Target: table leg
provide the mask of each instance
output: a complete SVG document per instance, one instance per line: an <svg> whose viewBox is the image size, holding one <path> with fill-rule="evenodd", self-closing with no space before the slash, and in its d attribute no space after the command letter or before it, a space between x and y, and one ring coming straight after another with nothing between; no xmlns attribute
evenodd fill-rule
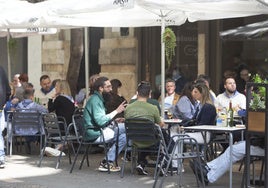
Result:
<svg viewBox="0 0 268 188"><path fill-rule="evenodd" d="M207 140L206 135L207 137L207 131L201 131L201 134L204 140L204 160L207 161L208 160L206 155L208 146L207 145L206 138Z"/></svg>
<svg viewBox="0 0 268 188"><path fill-rule="evenodd" d="M233 135L231 131L229 134L229 140L230 154L230 162L229 177L229 187L232 188L232 165L233 161L232 163L232 157L233 143Z"/></svg>

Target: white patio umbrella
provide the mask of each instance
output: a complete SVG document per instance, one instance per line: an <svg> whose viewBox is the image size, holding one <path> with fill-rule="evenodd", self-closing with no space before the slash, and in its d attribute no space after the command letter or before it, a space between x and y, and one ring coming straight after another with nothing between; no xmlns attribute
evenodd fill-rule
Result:
<svg viewBox="0 0 268 188"><path fill-rule="evenodd" d="M40 27L40 22L35 22L40 19L42 14L42 10L38 8L35 4L28 3L27 1L11 0L0 0L1 5L0 8L0 29L20 28L35 27ZM37 26L34 25L36 24Z"/></svg>

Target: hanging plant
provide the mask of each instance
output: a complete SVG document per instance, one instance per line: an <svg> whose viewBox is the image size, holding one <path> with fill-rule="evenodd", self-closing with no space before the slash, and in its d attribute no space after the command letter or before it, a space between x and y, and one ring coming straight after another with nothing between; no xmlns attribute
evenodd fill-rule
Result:
<svg viewBox="0 0 268 188"><path fill-rule="evenodd" d="M9 38L8 45L10 51L15 52L17 48L17 40L14 38Z"/></svg>
<svg viewBox="0 0 268 188"><path fill-rule="evenodd" d="M169 68L172 60L175 55L176 40L176 36L174 32L170 28L166 28L164 33L163 36L163 41L165 44L165 54L168 65Z"/></svg>

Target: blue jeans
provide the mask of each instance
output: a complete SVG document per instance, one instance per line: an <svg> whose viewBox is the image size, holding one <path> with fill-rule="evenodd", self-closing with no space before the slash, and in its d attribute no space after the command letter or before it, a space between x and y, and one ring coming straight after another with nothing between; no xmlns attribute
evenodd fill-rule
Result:
<svg viewBox="0 0 268 188"><path fill-rule="evenodd" d="M226 172L230 167L230 147L228 147L223 154L218 157L210 162L207 163L207 164L210 169L210 170L207 175L209 182L212 183L214 182ZM233 145L232 156L232 163L234 163L240 160L245 156L246 150L246 143L245 141L241 141L236 144ZM263 149L259 147L250 145L250 153L259 156L264 156L264 149Z"/></svg>
<svg viewBox="0 0 268 188"><path fill-rule="evenodd" d="M122 151L126 144L126 140L125 127L124 123L118 123L118 127L116 127L113 129L114 133L112 135L110 131L105 131L105 128L104 131L104 137L106 142L108 142L113 141L114 143L110 149L109 150L107 154L108 158L108 161L115 161L116 155L116 141L117 135L119 132L118 141L118 151L117 155ZM101 141L102 140L102 136L100 136L95 142L97 143Z"/></svg>
<svg viewBox="0 0 268 188"><path fill-rule="evenodd" d="M2 134L2 130L0 130L0 161L4 161L5 157L4 146L4 140ZM1 114L0 112L0 118L1 116L2 112Z"/></svg>

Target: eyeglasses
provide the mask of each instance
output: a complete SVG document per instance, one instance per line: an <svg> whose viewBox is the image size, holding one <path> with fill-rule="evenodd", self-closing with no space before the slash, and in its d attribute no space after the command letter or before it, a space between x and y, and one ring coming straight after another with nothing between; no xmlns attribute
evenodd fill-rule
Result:
<svg viewBox="0 0 268 188"><path fill-rule="evenodd" d="M105 86L103 87L105 88L112 88L112 85L107 85Z"/></svg>
<svg viewBox="0 0 268 188"><path fill-rule="evenodd" d="M138 84L138 88L139 87L142 85L150 86L150 82L146 81L142 81Z"/></svg>

